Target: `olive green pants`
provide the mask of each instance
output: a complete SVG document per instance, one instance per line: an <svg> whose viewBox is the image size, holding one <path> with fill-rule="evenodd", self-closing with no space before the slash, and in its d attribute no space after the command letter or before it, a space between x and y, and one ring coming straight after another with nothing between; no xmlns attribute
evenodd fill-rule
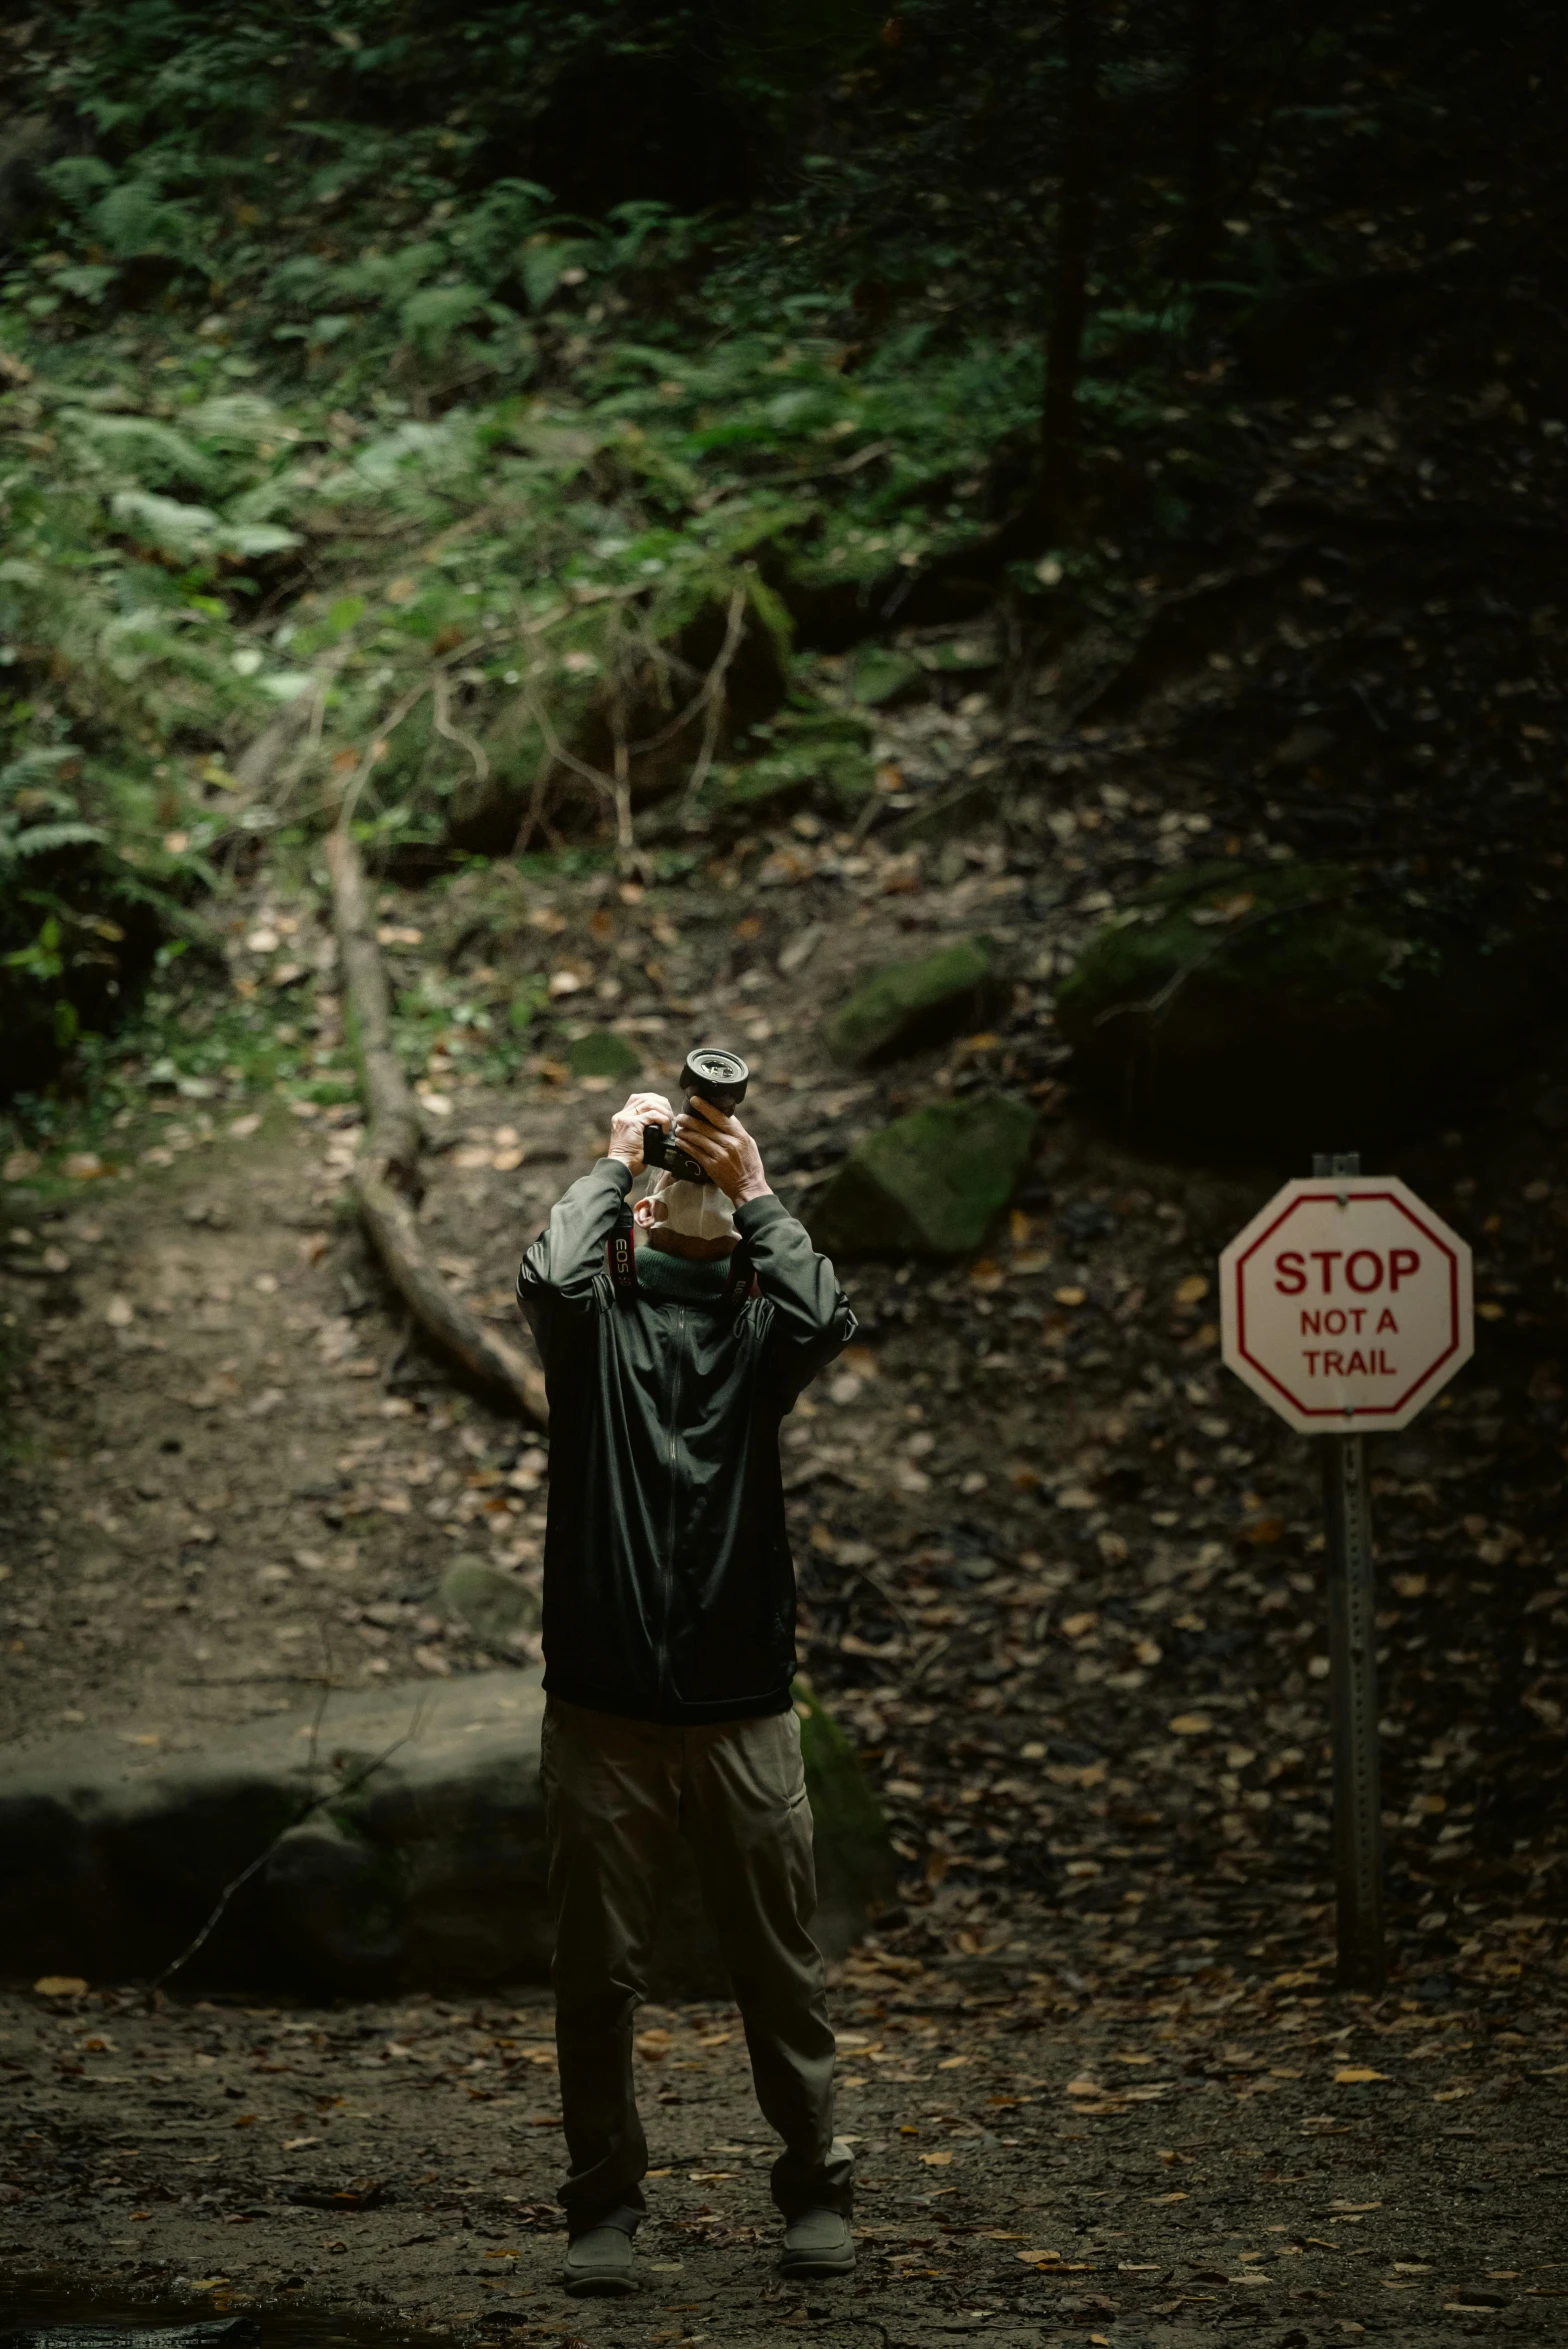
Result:
<svg viewBox="0 0 1568 2349"><path fill-rule="evenodd" d="M645 2209L646 2141L635 2101L632 2067L633 2018L643 1999L657 1913L680 1835L693 1851L707 1911L742 2014L758 2104L785 2146L772 2171L772 2197L788 2219L820 2206L850 2211L853 2167L849 2148L832 2135L834 2040L827 2018L823 1963L808 1926L816 1905L811 1822L795 1713L680 1729L601 1713L551 1698L543 1724L542 1771L550 1846L550 1894L557 1927L553 1969L563 2116L570 2170L560 2195L573 2234L609 2220L633 2228Z"/></svg>

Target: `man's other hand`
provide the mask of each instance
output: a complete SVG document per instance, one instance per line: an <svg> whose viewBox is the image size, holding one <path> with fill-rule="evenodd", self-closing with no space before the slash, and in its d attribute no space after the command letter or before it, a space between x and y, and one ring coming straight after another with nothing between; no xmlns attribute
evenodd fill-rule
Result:
<svg viewBox="0 0 1568 2349"><path fill-rule="evenodd" d="M770 1193L757 1144L737 1119L697 1097L690 1111L684 1112L674 1121L674 1138L736 1206Z"/></svg>
<svg viewBox="0 0 1568 2349"><path fill-rule="evenodd" d="M634 1176L644 1172L642 1133L645 1124L658 1124L667 1129L672 1125L674 1114L665 1096L650 1092L635 1092L614 1116L606 1155L626 1165Z"/></svg>

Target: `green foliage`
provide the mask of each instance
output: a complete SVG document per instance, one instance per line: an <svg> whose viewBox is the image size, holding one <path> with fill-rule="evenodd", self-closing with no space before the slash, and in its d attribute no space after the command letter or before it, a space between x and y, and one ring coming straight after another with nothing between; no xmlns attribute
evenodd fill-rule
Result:
<svg viewBox="0 0 1568 2349"><path fill-rule="evenodd" d="M12 1086L33 1081L87 1032L111 1024L149 966L159 930L180 918L174 872L150 873L125 835L138 793L134 782L83 758L73 744L23 752L0 771L0 1025L6 1036L7 1075Z"/></svg>
<svg viewBox="0 0 1568 2349"><path fill-rule="evenodd" d="M31 988L52 1036L109 1014L64 987L77 921L134 885L151 927L270 830L307 843L353 789L357 829L377 854L510 846L552 792L580 829L609 824L619 742L638 814L662 797L666 844L809 799L837 817L864 807L871 782L869 708L924 684L908 661L862 662L843 694L798 654L800 617L828 606L873 631L926 572L991 529L996 477L1033 445L1063 83L1054 29L1027 0L907 0L896 16L855 0L512 0L454 15L423 0L254 1L90 0L31 27L18 103L47 128L0 282L0 758L77 758L71 801L14 827L0 870L0 920L13 988ZM1109 247L1081 400L1099 430L1150 427L1193 314L1163 274ZM1167 36L1120 19L1106 26L1105 86L1129 112L1164 101ZM240 754L291 700L311 718L258 800L234 788ZM748 734L710 723L705 682L727 643L747 679Z"/></svg>

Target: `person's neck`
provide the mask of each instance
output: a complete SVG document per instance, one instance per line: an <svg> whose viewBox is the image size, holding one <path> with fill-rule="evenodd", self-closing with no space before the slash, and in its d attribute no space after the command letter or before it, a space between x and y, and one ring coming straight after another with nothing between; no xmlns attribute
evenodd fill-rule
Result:
<svg viewBox="0 0 1568 2349"><path fill-rule="evenodd" d="M637 1269L640 1282L653 1295L684 1299L716 1298L722 1294L728 1282L729 1269L727 1256L690 1258L666 1249L645 1246L637 1251Z"/></svg>

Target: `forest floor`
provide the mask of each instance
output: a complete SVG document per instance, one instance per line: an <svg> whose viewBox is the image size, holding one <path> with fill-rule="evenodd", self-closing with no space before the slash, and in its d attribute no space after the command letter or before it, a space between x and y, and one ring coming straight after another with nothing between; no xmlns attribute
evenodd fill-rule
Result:
<svg viewBox="0 0 1568 2349"><path fill-rule="evenodd" d="M1124 1985L1079 1997L1061 1971L1016 1958L1017 1984L872 1948L836 1968L843 2124L859 2156L856 2276L801 2288L778 2279L766 2174L774 2149L752 2103L737 2017L720 2005L645 2010L636 2066L653 2159L635 2299L573 2303L556 2281L565 2235L552 2199L562 2155L548 1999L542 1994L334 2006L228 1999L150 2009L136 1994L0 2001L18 2184L0 2188L0 2314L14 2323L69 2313L151 2321L253 2311L268 2343L388 2340L751 2343L783 2325L895 2348L972 2334L993 2342L1186 2349L1222 2326L1279 2349L1381 2335L1407 2349L1481 2337L1559 2341L1568 2283L1559 2127L1564 2016L1518 1996L1330 2005L1303 1974L1246 1982L1210 1968L1170 1995Z"/></svg>
<svg viewBox="0 0 1568 2349"><path fill-rule="evenodd" d="M1271 2349L1498 2333L1555 2342L1568 2290L1561 2161L1567 1938L1568 1031L1535 1039L1486 1112L1386 1157L1476 1253L1477 1360L1407 1433L1374 1440L1390 1987L1376 1999L1334 1991L1327 1673L1317 1469L1304 1442L1219 1366L1214 1255L1271 1190L1305 1169L1134 1145L1075 1093L1053 993L1105 919L1210 859L1251 871L1294 857L1440 913L1452 938L1551 935L1567 871L1560 760L1567 437L1550 84L1516 40L1454 48L1440 11L1319 30L1298 96L1273 72L1224 220L1225 297L1177 327L1170 180L1133 178L1104 211L1103 278L1075 544L1006 573L985 535L1013 511L1039 367L1033 312L998 310L995 344L976 257L1031 304L1001 228L973 231L937 178L1000 213L992 162L1035 235L1050 115L1029 121L1016 185L1003 141L981 173L906 135L953 107L903 116L849 98L833 138L944 221L906 294L856 276L815 176L797 214L762 222L712 297L681 274L679 234L582 237L527 180L475 196L465 110L414 135L345 25L236 72L261 111L216 157L207 26L200 56L170 77L44 12L25 31L38 116L132 118L100 180L29 217L0 353L8 447L6 767L30 879L62 890L93 985L153 881L180 918L142 1003L112 1039L107 999L52 1000L61 930L25 892L2 940L13 999L54 1039L83 1029L60 1087L34 1096L0 1152L0 1738L9 1757L86 1725L149 1755L362 1687L534 1663L525 1636L491 1656L442 1612L442 1570L465 1552L537 1581L549 1444L454 1386L388 1296L352 1219L347 1173L363 1137L322 874L312 866L348 778L362 804L400 1043L428 1125L423 1223L447 1279L513 1329L512 1280L552 1198L604 1146L609 1080L573 1079L569 1049L596 1026L671 1090L692 1043L734 1044L758 1072L747 1108L776 1187L793 1206L862 1134L934 1094L1009 1091L1041 1112L1039 1153L1003 1225L973 1260L843 1266L856 1344L802 1400L784 1432L805 1673L852 1735L900 1862L898 1904L833 1975L844 2124L861 2158L860 2272L800 2294L774 2274L761 2128L729 2009L651 2009L638 2047L657 2175L641 2292L623 2305L557 2294L561 2214L548 2004L537 1986L389 2004L192 1982L0 1991L0 2327L67 2306L97 2316L255 2309L268 2342L458 2338L743 2343L783 2323L890 2348L963 2332L1055 2349L1181 2349L1237 2327ZM639 881L617 880L569 799L532 800L533 691L564 741L618 709L635 644L747 610L731 739L690 830L671 771L642 781ZM836 1068L820 1040L861 971L968 934L993 939L1016 975L997 1026L866 1077ZM304 751L265 784L241 782L281 696L324 682ZM422 330L477 268L494 339Z"/></svg>
<svg viewBox="0 0 1568 2349"><path fill-rule="evenodd" d="M758 1071L747 1113L786 1199L913 1096L1037 1070L1041 1154L992 1253L962 1267L846 1266L862 1332L785 1428L806 1672L852 1733L892 1821L904 1882L872 1945L836 1971L844 2112L865 2166L859 2277L803 2295L772 2277L765 2158L733 2016L707 2005L657 2011L643 2045L659 2182L639 2301L584 2309L555 2299L557 2120L544 2091L549 2018L535 1991L374 2006L212 1993L150 2008L134 1990L8 1997L0 2306L24 2311L68 2283L146 2306L252 2303L473 2333L737 2341L781 2321L864 2326L886 2344L978 2328L1014 2340L1180 2343L1223 2321L1297 2346L1379 2329L1407 2343L1495 2329L1555 2339L1550 2300L1567 2287L1553 2124L1564 2039L1557 1582L1553 1556L1561 1389L1530 1338L1531 1311L1568 1241L1533 1112L1539 1069L1478 1129L1403 1155L1398 1169L1477 1243L1482 1359L1416 1429L1377 1447L1392 1987L1377 2001L1333 1995L1321 1541L1311 1452L1219 1369L1213 1255L1288 1169L1139 1155L1060 1091L1041 972L1078 943L1082 917L1039 903L1071 854L1081 894L1108 875L1120 813L1091 806L1070 853L988 827L925 874L891 851L781 832L761 888L721 869L671 888L563 881L528 905L580 992L668 1090L691 1041L737 1041ZM257 1096L237 1065L223 1088L127 1119L9 1235L7 1330L33 1361L6 1498L4 1731L14 1752L86 1719L160 1749L340 1686L411 1683L499 1663L435 1608L440 1571L460 1549L537 1576L548 1447L449 1385L378 1281L345 1203L359 1110ZM558 1190L603 1147L612 1087L545 1062L502 1089L465 1076L457 1028L435 1038L418 1081L435 1144L422 1219L450 1279L507 1325L516 1260ZM979 930L1014 951L1024 975L999 1030L856 1079L826 1060L819 1020L861 968ZM232 922L235 979L265 990L288 955L287 1006L331 1064L342 1036L321 904L266 877ZM378 905L394 969L485 951L479 900L382 888Z"/></svg>

